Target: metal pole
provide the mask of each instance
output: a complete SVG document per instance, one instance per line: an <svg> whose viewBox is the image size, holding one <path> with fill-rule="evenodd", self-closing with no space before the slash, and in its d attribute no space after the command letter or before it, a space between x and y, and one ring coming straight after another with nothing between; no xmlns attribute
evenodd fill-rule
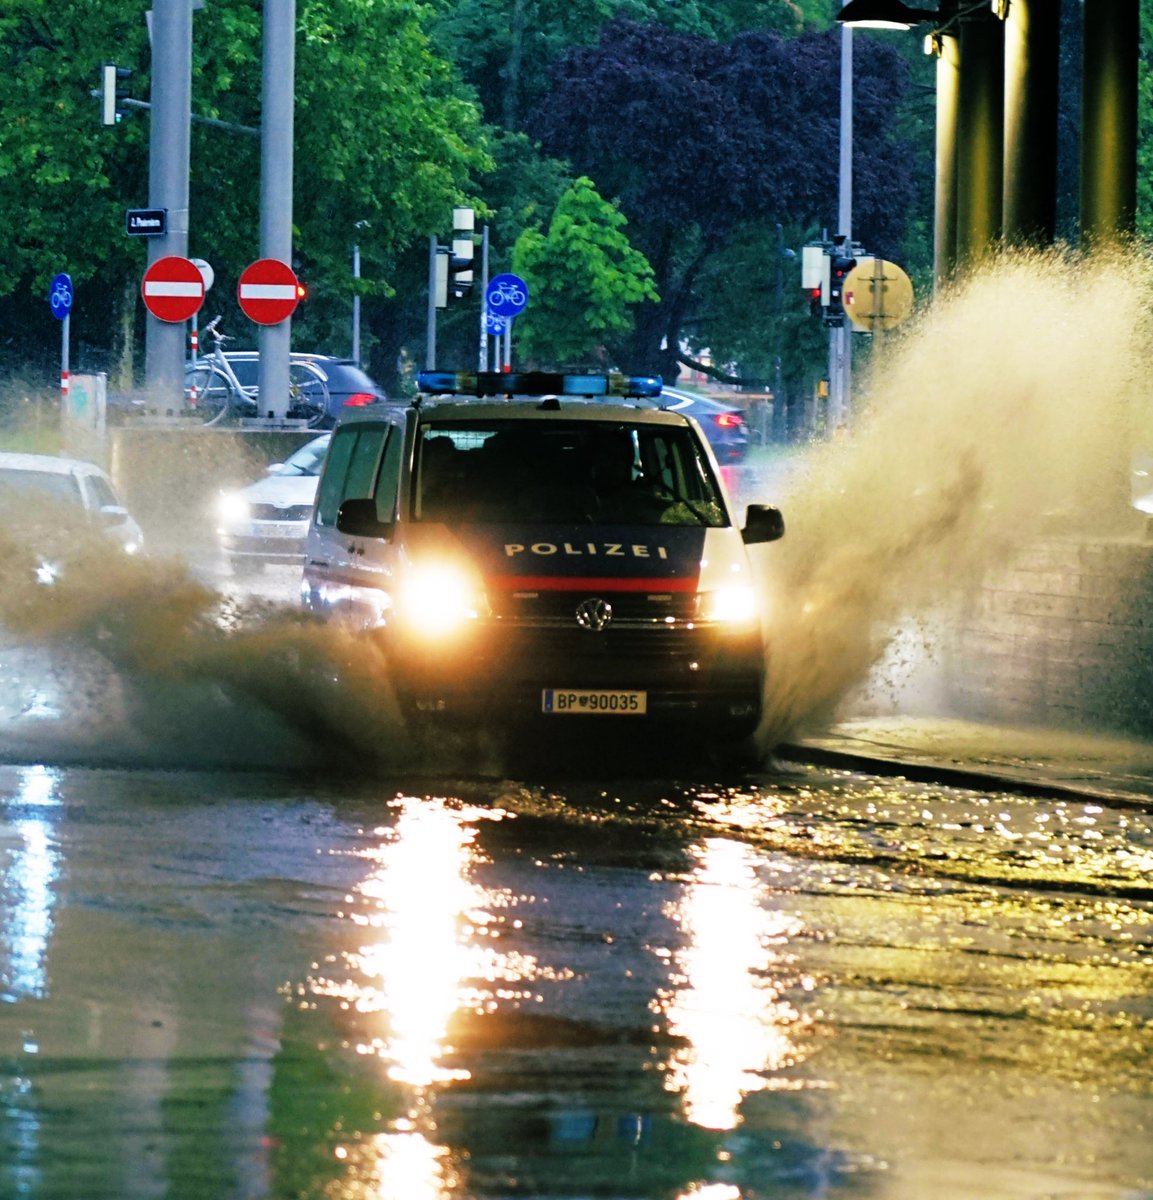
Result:
<svg viewBox="0 0 1153 1200"><path fill-rule="evenodd" d="M842 24L840 46L840 108L839 155L838 232L844 239L844 252L851 257L852 196L853 90L852 27ZM830 389L828 423L831 432L845 423L851 402L851 332L846 318L845 323L830 330L829 365Z"/></svg>
<svg viewBox="0 0 1153 1200"><path fill-rule="evenodd" d="M428 290L427 328L426 339L426 369L434 371L436 364L436 275L438 251L438 237L434 233L429 239Z"/></svg>
<svg viewBox="0 0 1153 1200"><path fill-rule="evenodd" d="M62 410L66 411L70 392L70 357L69 353L70 339L70 313L66 313L61 322L62 338L61 355L60 388Z"/></svg>
<svg viewBox="0 0 1153 1200"><path fill-rule="evenodd" d="M192 32L192 0L153 0L149 183L149 207L167 210L166 234L148 238L148 265L166 256L187 257L188 232ZM146 317L145 382L159 408L178 408L183 386L185 339L183 323L164 322L148 313Z"/></svg>
<svg viewBox="0 0 1153 1200"><path fill-rule="evenodd" d="M295 25L295 0L264 0L261 168L261 256L292 265L293 170ZM261 410L268 416L283 419L288 413L291 318L274 325L260 327L260 386Z"/></svg>
<svg viewBox="0 0 1153 1200"><path fill-rule="evenodd" d="M487 323L488 319L487 294L489 263L489 230L487 224L482 230L481 281L481 300L479 346L478 360L479 368L482 372L486 370L488 359L488 336Z"/></svg>
<svg viewBox="0 0 1153 1200"><path fill-rule="evenodd" d="M353 242L353 360L356 366L360 366L360 290L356 282L360 277L360 242Z"/></svg>

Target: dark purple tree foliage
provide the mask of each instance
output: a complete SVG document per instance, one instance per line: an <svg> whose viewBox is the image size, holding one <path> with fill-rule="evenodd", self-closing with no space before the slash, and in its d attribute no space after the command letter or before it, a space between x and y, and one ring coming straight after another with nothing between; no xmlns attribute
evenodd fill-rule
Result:
<svg viewBox="0 0 1153 1200"><path fill-rule="evenodd" d="M692 279L704 260L739 222L782 221L837 232L840 44L838 31L784 38L770 33L745 33L724 44L622 19L606 24L596 45L572 48L556 68L553 90L532 115L530 130L548 154L568 159L575 173L590 175L603 195L617 198L630 223L629 235L655 267L662 304L642 312L630 354L643 357L645 368L669 370L684 316L693 306ZM915 191L914 153L895 133L899 104L907 85L907 66L897 51L874 39L859 39L854 46L854 237L875 253L895 258ZM663 338L673 351L656 352Z"/></svg>

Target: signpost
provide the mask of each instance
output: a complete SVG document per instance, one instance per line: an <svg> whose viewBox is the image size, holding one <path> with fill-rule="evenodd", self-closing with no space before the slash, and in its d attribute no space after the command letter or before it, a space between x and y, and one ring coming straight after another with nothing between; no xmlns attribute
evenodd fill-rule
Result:
<svg viewBox="0 0 1153 1200"><path fill-rule="evenodd" d="M67 273L58 273L52 280L49 290L49 303L53 316L61 322L62 345L61 356L60 387L62 403L66 404L68 396L69 382L69 343L70 315L74 296L71 278Z"/></svg>
<svg viewBox="0 0 1153 1200"><path fill-rule="evenodd" d="M529 301L529 289L524 279L512 273L500 273L490 280L485 291L486 324L499 322L502 328L497 329L490 325L490 330L499 338L503 332L504 343L503 364L506 369L511 366L511 331L514 318L524 310Z"/></svg>
<svg viewBox="0 0 1153 1200"><path fill-rule="evenodd" d="M214 270L208 262L201 258L195 258L191 260L200 272L204 285L205 293L210 290L214 282ZM194 367L198 359L199 347L198 317L195 313L191 320L190 343L190 359Z"/></svg>
<svg viewBox="0 0 1153 1200"><path fill-rule="evenodd" d="M238 282L238 302L243 312L257 324L268 326L276 325L290 318L300 300L299 281L290 267L278 259L265 258L255 261L244 270Z"/></svg>
<svg viewBox="0 0 1153 1200"><path fill-rule="evenodd" d="M142 296L149 313L163 322L174 324L186 321L199 311L204 299L205 287L201 272L192 260L178 256L167 256L157 260L148 267L142 281Z"/></svg>
<svg viewBox="0 0 1153 1200"><path fill-rule="evenodd" d="M862 257L845 277L842 294L843 307L855 330L879 334L896 327L910 315L913 305L913 288L907 273L897 265L879 258Z"/></svg>
<svg viewBox="0 0 1153 1200"><path fill-rule="evenodd" d="M521 277L510 273L503 273L495 276L490 280L486 290L486 299L487 311L494 316L509 318L519 315L527 306L529 295L527 284Z"/></svg>

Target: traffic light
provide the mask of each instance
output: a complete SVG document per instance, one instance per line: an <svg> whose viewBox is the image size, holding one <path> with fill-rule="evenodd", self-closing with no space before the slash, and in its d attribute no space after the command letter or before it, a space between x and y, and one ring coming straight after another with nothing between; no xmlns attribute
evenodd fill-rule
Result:
<svg viewBox="0 0 1153 1200"><path fill-rule="evenodd" d="M830 259L828 299L825 315L825 323L830 326L840 326L844 324L843 290L845 278L856 264L856 259L834 252Z"/></svg>
<svg viewBox="0 0 1153 1200"><path fill-rule="evenodd" d="M295 292L297 301L300 302L306 300L308 296L308 290L307 285L302 282L298 281L295 286Z"/></svg>
<svg viewBox="0 0 1153 1200"><path fill-rule="evenodd" d="M101 122L103 126L112 126L120 122L124 114L120 104L121 100L128 98L129 87L128 83L133 73L131 69L108 62L102 64L102 79L100 95L101 103Z"/></svg>
<svg viewBox="0 0 1153 1200"><path fill-rule="evenodd" d="M449 284L452 296L459 299L468 295L472 291L474 274L474 246L470 237L466 239L454 239L451 253L448 257L449 277Z"/></svg>
<svg viewBox="0 0 1153 1200"><path fill-rule="evenodd" d="M466 296L471 292L474 278L474 262L475 248L473 237L475 215L473 209L468 207L456 207L453 211L453 241L448 263L449 275L449 286L452 296L459 299Z"/></svg>

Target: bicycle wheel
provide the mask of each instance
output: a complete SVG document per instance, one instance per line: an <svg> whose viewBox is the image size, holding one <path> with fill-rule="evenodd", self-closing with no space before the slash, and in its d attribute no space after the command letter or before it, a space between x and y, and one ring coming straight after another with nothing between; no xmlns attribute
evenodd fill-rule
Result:
<svg viewBox="0 0 1153 1200"><path fill-rule="evenodd" d="M289 369L289 404L287 417L306 420L308 428L315 428L326 422L328 415L329 391L326 379L322 371L314 365L304 362L292 362Z"/></svg>
<svg viewBox="0 0 1153 1200"><path fill-rule="evenodd" d="M214 425L225 419L230 412L232 387L226 376L210 363L204 363L188 370L185 376L184 398L186 415L195 416L207 425Z"/></svg>

